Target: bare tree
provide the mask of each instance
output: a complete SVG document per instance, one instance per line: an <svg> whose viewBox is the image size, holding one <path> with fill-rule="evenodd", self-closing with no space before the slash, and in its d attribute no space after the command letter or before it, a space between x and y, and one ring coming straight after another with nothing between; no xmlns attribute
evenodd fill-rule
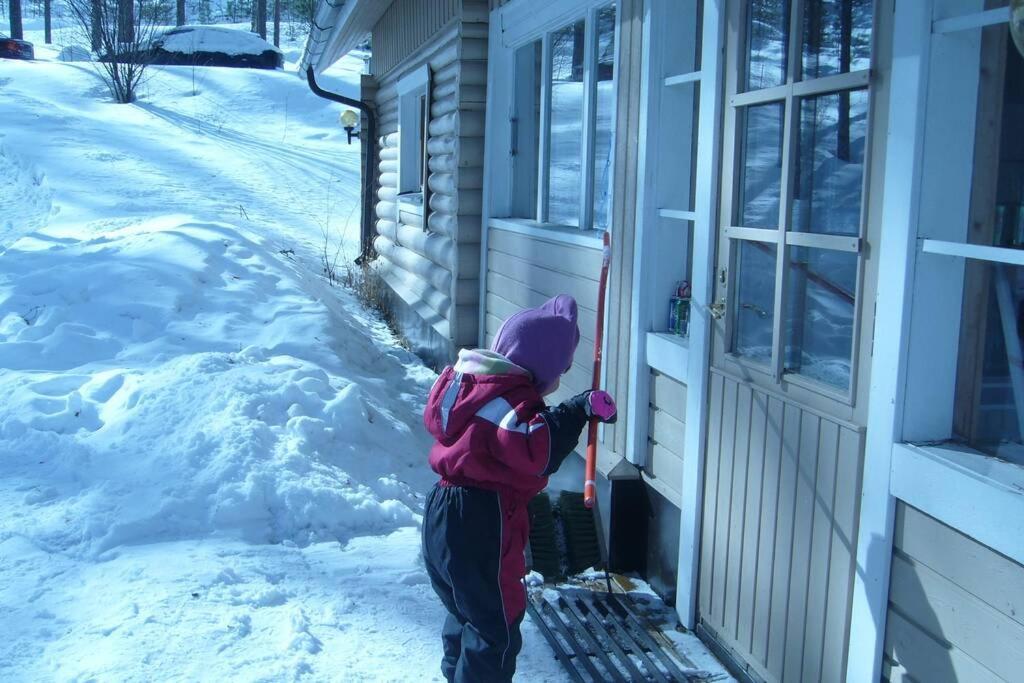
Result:
<svg viewBox="0 0 1024 683"><path fill-rule="evenodd" d="M252 8L252 31L256 33L265 40L267 35L266 29L267 17L267 4L266 0L254 0Z"/></svg>
<svg viewBox="0 0 1024 683"><path fill-rule="evenodd" d="M281 0L274 0L273 34L273 43L276 47L280 47L280 36L281 14Z"/></svg>
<svg viewBox="0 0 1024 683"><path fill-rule="evenodd" d="M44 41L47 45L52 43L52 0L44 0Z"/></svg>
<svg viewBox="0 0 1024 683"><path fill-rule="evenodd" d="M185 0L177 0L176 5L176 26L181 26L185 25L186 21Z"/></svg>
<svg viewBox="0 0 1024 683"><path fill-rule="evenodd" d="M23 39L22 10L22 5L21 0L10 0L9 5L9 11L10 29L11 37L19 40Z"/></svg>
<svg viewBox="0 0 1024 683"><path fill-rule="evenodd" d="M123 103L135 101L137 90L149 61L149 49L160 15L158 3L152 0L67 0L67 6L82 33L91 37L96 50L100 56L97 67L116 102Z"/></svg>

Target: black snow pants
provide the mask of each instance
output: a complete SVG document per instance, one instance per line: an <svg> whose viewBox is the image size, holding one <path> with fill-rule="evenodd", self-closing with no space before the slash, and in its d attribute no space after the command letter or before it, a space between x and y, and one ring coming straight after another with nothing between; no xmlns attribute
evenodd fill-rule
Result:
<svg viewBox="0 0 1024 683"><path fill-rule="evenodd" d="M423 552L426 566L432 585L448 612L442 631L443 656L441 670L447 680L459 683L497 683L512 680L517 656L522 646L520 626L524 614L507 616L499 580L502 548L502 504L498 493L477 488L436 485L428 496L423 523Z"/></svg>

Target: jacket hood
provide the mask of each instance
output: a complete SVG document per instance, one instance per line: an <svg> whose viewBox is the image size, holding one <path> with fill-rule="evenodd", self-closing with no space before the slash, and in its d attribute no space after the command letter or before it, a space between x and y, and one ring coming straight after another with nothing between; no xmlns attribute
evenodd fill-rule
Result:
<svg viewBox="0 0 1024 683"><path fill-rule="evenodd" d="M431 390L424 414L424 424L429 433L441 444L450 445L458 438L473 416L492 400L513 390L525 387L532 388L532 379L529 373L491 351L489 356L463 359L462 352L456 367L446 367ZM490 374L483 372L472 373L460 370L471 366L470 361L493 363L492 369L506 369L509 371Z"/></svg>

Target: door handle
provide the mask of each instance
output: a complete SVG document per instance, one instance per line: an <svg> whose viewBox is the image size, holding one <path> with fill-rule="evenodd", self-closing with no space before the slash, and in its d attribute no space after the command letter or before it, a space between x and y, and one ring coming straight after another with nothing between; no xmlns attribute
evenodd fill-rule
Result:
<svg viewBox="0 0 1024 683"><path fill-rule="evenodd" d="M711 314L714 319L719 320L725 316L726 310L726 303L723 298L709 307Z"/></svg>

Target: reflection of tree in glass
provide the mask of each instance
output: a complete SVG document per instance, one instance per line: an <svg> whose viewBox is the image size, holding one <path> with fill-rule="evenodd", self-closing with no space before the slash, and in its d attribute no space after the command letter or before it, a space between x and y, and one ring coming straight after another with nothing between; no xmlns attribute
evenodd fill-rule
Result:
<svg viewBox="0 0 1024 683"><path fill-rule="evenodd" d="M569 26L564 27L553 33L551 39L552 81L571 81L582 82L583 74L585 25L582 20Z"/></svg>

